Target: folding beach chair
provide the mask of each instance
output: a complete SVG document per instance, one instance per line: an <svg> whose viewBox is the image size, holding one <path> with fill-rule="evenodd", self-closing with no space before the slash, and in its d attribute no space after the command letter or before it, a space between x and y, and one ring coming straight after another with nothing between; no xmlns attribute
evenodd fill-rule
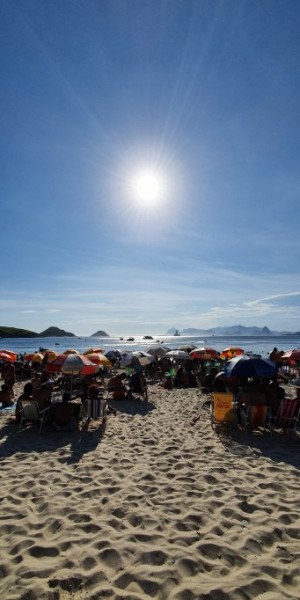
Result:
<svg viewBox="0 0 300 600"><path fill-rule="evenodd" d="M281 402L279 407L278 412L275 418L274 427L277 428L281 428L284 430L296 430L297 426L299 422L300 410L300 401L298 398L290 399L285 398Z"/></svg>
<svg viewBox="0 0 300 600"><path fill-rule="evenodd" d="M20 400L20 413L21 417L20 424L19 428L21 429L24 421L36 422L39 423L39 432L41 432L43 424L47 419L49 414L50 406L42 410L40 409L38 404L36 401L28 400Z"/></svg>
<svg viewBox="0 0 300 600"><path fill-rule="evenodd" d="M148 398L148 394L147 385L143 376L135 373L133 373L130 378L129 385L129 392L128 396L129 398L135 396L133 395L138 395L143 397L147 402Z"/></svg>
<svg viewBox="0 0 300 600"><path fill-rule="evenodd" d="M94 419L102 419L102 421L105 421L107 414L107 403L102 394L101 394L96 398L88 398L87 403L87 417L90 421L90 419L96 420Z"/></svg>
<svg viewBox="0 0 300 600"><path fill-rule="evenodd" d="M273 432L272 419L272 415L270 407L265 405L250 405L245 409L240 411L240 415L243 423L247 432L260 428L264 428L264 430L268 430L272 436Z"/></svg>
<svg viewBox="0 0 300 600"><path fill-rule="evenodd" d="M99 392L97 398L87 398L84 413L85 413L83 418L82 429L87 429L91 420L97 420L99 419L104 430L106 423L107 414L108 408L106 400L103 396L103 392Z"/></svg>
<svg viewBox="0 0 300 600"><path fill-rule="evenodd" d="M211 410L210 408L211 424L212 428L215 429L219 426L230 426L234 427L236 424L236 418L235 401L234 394L230 393L213 392L211 396Z"/></svg>

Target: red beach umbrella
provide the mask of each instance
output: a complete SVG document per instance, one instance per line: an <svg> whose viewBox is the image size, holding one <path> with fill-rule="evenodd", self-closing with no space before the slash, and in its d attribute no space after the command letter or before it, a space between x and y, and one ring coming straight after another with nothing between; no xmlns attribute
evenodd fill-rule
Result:
<svg viewBox="0 0 300 600"><path fill-rule="evenodd" d="M286 352L282 355L280 356L280 360L289 362L290 361L300 361L300 349L293 349Z"/></svg>
<svg viewBox="0 0 300 600"><path fill-rule="evenodd" d="M17 353L14 352L6 349L2 349L0 352L10 356L13 360L14 362L17 358Z"/></svg>
<svg viewBox="0 0 300 600"><path fill-rule="evenodd" d="M69 354L66 358L62 366L62 372L66 374L79 374L83 375L94 374L99 370L99 366L92 363L86 356L78 354Z"/></svg>
<svg viewBox="0 0 300 600"><path fill-rule="evenodd" d="M193 349L190 353L190 357L194 359L207 360L214 359L219 357L219 352L216 350L212 348L206 347L200 347L202 348L197 348Z"/></svg>
<svg viewBox="0 0 300 600"><path fill-rule="evenodd" d="M16 359L13 355L9 353L9 354L5 351L0 351L0 360L2 360L6 362L15 362Z"/></svg>
<svg viewBox="0 0 300 600"><path fill-rule="evenodd" d="M68 355L64 354L58 354L55 359L47 363L46 367L46 371L50 373L60 372L64 363L67 358Z"/></svg>

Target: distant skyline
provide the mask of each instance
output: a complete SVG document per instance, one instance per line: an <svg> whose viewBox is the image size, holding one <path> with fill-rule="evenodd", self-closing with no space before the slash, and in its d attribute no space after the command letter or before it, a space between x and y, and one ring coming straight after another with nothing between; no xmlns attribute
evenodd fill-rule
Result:
<svg viewBox="0 0 300 600"><path fill-rule="evenodd" d="M24 328L39 332L52 325L85 336L101 329L113 336L163 333L172 328L204 328L239 324L292 332L300 330L299 224L300 158L300 3L296 0L89 0L74 2L63 0L2 0L0 7L1 48L0 59L1 93L1 267L0 325Z"/></svg>

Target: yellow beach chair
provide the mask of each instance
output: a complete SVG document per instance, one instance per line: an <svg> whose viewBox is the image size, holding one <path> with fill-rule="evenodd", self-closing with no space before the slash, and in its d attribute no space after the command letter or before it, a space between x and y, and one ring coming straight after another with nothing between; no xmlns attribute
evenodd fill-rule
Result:
<svg viewBox="0 0 300 600"><path fill-rule="evenodd" d="M230 393L213 392L211 398L211 425L214 430L218 426L223 426L221 425L230 426L235 426L236 422L235 411L235 407L234 394Z"/></svg>

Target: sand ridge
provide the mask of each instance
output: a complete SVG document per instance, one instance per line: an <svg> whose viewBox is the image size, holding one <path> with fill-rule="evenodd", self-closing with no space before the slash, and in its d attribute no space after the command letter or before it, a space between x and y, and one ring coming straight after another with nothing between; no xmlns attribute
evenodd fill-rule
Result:
<svg viewBox="0 0 300 600"><path fill-rule="evenodd" d="M149 387L149 402L136 401L116 403L117 416L110 415L104 433L95 423L88 432L52 432L45 427L41 435L29 429L19 432L11 417L1 414L1 506L0 597L4 600L52 600L108 598L114 600L244 600L256 598L264 600L300 599L299 442L294 436L277 436L272 440L265 434L217 434L211 430L207 400L197 389L166 391L156 384Z"/></svg>

